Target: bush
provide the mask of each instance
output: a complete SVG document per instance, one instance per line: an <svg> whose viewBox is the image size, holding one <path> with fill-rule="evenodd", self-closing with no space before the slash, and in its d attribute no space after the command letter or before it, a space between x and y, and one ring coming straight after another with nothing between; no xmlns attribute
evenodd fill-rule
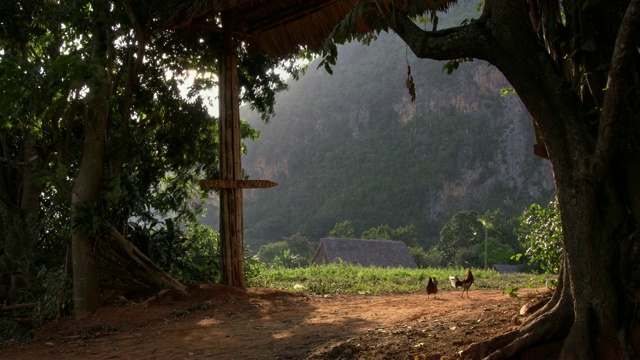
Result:
<svg viewBox="0 0 640 360"><path fill-rule="evenodd" d="M529 260L529 264L538 264L543 271L553 274L557 274L561 265L563 253L562 229L560 215L556 199L544 208L537 204L531 205L523 214L520 218L520 234L519 239L523 246L527 249L525 253ZM518 260L522 255L521 253L514 256Z"/></svg>
<svg viewBox="0 0 640 360"><path fill-rule="evenodd" d="M414 246L408 248L411 255L418 268L422 268L429 267L428 262L428 255L421 246Z"/></svg>

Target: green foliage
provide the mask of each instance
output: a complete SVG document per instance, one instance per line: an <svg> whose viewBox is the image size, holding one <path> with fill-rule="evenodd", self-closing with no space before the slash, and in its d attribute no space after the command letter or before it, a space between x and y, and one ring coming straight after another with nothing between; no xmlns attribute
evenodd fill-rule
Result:
<svg viewBox="0 0 640 360"><path fill-rule="evenodd" d="M76 205L76 210L73 217L73 228L80 233L96 236L100 233L100 228L102 224L103 215L101 210L97 204L92 202L83 202Z"/></svg>
<svg viewBox="0 0 640 360"><path fill-rule="evenodd" d="M442 71L444 72L446 71L449 75L451 74L459 68L460 64L473 61L473 58L462 58L458 59L454 59L449 61L443 65L443 67Z"/></svg>
<svg viewBox="0 0 640 360"><path fill-rule="evenodd" d="M487 243L488 243L487 250L487 263L489 268L496 264L508 264L512 262L512 258L515 253L513 249L510 246L500 242L497 238L489 237ZM476 250L477 258L475 262L477 264L484 264L484 254L485 246L483 241L483 243L476 245Z"/></svg>
<svg viewBox="0 0 640 360"><path fill-rule="evenodd" d="M454 265L463 266L468 262L470 258L476 258L471 253L476 251L470 249L472 246L479 243L483 237L484 233L482 225L478 219L479 214L475 211L464 211L456 214L443 228L440 233L440 239L438 246L443 256L443 261L448 265Z"/></svg>
<svg viewBox="0 0 640 360"><path fill-rule="evenodd" d="M284 267L298 267L308 265L316 249L314 245L310 242L308 238L299 234L295 234L289 237L284 238L280 241L264 245L260 247L256 255L256 259L264 263L269 266Z"/></svg>
<svg viewBox="0 0 640 360"><path fill-rule="evenodd" d="M445 266L444 264L444 260L442 251L440 250L438 245L434 245L436 246L431 247L427 253L426 254L425 258L426 266L429 267L440 267Z"/></svg>
<svg viewBox="0 0 640 360"><path fill-rule="evenodd" d="M515 287L510 284L509 284L505 290L505 294L506 294L510 297L514 298L518 296L517 293L519 289L518 287Z"/></svg>
<svg viewBox="0 0 640 360"><path fill-rule="evenodd" d="M209 283L216 283L220 281L221 274L219 242L219 233L209 227L196 222L179 222L170 218L163 222L153 221L149 224L139 223L130 223L129 239L158 266L179 281L186 284ZM264 264L250 257L250 250L245 248L244 271L246 279L257 275L265 268Z"/></svg>
<svg viewBox="0 0 640 360"><path fill-rule="evenodd" d="M37 290L24 291L24 289L18 290L18 295L12 299L14 304L35 304L34 308L28 307L15 309L10 311L4 312L0 320L0 344L4 340L8 340L8 337L22 339L26 339L33 336L33 330L20 325L10 319L23 318L29 318L34 329L54 320L59 316L66 316L73 313L73 293L71 279L71 275L66 272L64 266L59 266L49 269L44 266L40 266L37 270L35 279Z"/></svg>
<svg viewBox="0 0 640 360"><path fill-rule="evenodd" d="M384 240L404 241L407 246L417 246L417 237L416 230L414 225L410 225L393 229L388 224L383 224L365 231L361 235L361 239Z"/></svg>
<svg viewBox="0 0 640 360"><path fill-rule="evenodd" d="M502 209L487 210L481 217L482 220L490 224L488 232L488 235L497 239L501 243L509 246L514 251L520 251L521 245L518 240L519 222L517 217L508 217Z"/></svg>
<svg viewBox="0 0 640 360"><path fill-rule="evenodd" d="M364 231L361 236L362 239L381 240L392 240L392 233L393 231L390 226L386 224L383 224L365 231Z"/></svg>
<svg viewBox="0 0 640 360"><path fill-rule="evenodd" d="M521 230L519 238L526 250L526 256L529 257L529 263L537 263L544 272L553 274L557 274L561 265L563 257L562 225L558 206L557 199L544 208L536 203L528 207L520 218Z"/></svg>
<svg viewBox="0 0 640 360"><path fill-rule="evenodd" d="M350 220L345 220L336 224L333 229L329 232L328 237L333 238L355 238L355 230Z"/></svg>
<svg viewBox="0 0 640 360"><path fill-rule="evenodd" d="M430 263L429 254L427 254L421 246L412 246L414 247L409 247L408 249L414 261L418 267L419 268L424 268L432 266Z"/></svg>
<svg viewBox="0 0 640 360"><path fill-rule="evenodd" d="M517 95L517 93L514 88L502 88L500 91L500 92L502 96L513 95Z"/></svg>
<svg viewBox="0 0 640 360"><path fill-rule="evenodd" d="M461 212L455 215L442 229L440 241L436 250L441 254L442 265L453 264L457 266L465 266L484 267L485 249L485 236L488 236L487 259L489 268L495 264L506 264L512 262L511 258L514 253L513 244L519 248L515 232L515 219L506 219L504 215L500 209L486 211L481 217L476 211Z"/></svg>
<svg viewBox="0 0 640 360"><path fill-rule="evenodd" d="M282 253L278 255L276 255L273 261L274 266L277 267L292 268L301 266L300 261L300 256L297 254L292 255L291 250L288 248L284 249Z"/></svg>
<svg viewBox="0 0 640 360"><path fill-rule="evenodd" d="M265 263L270 266L274 266L274 259L285 251L289 249L289 246L286 241L279 241L267 244L260 247L257 252L255 256L257 260Z"/></svg>
<svg viewBox="0 0 640 360"><path fill-rule="evenodd" d="M148 255L153 262L178 280L187 284L202 283L214 283L220 280L219 234L208 227L195 223L177 223L172 219L166 219L164 223L152 222L150 226L144 227L133 223L133 229L130 233L130 238L139 249Z"/></svg>
<svg viewBox="0 0 640 360"><path fill-rule="evenodd" d="M37 299L37 304L35 310L34 325L37 327L45 324L55 319L58 315L63 316L70 315L73 311L73 293L71 275L62 267L51 269L41 266L37 273L37 278L43 289L43 291Z"/></svg>

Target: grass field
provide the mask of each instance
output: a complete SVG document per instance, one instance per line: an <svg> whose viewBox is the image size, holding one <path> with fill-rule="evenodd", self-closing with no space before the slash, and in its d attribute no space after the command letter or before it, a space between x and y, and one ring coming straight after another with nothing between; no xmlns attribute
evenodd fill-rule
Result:
<svg viewBox="0 0 640 360"><path fill-rule="evenodd" d="M344 293L362 293L373 294L408 293L424 291L429 277L435 277L439 284L439 291L453 290L448 279L452 275L461 279L466 276L466 268L436 268L414 269L365 267L346 264L332 264L327 265L291 269L285 268L272 268L263 270L259 275L248 280L248 286L255 287L270 287L289 291L319 294ZM521 273L511 274L500 274L493 270L472 269L475 280L473 288L502 290L511 295L516 295L518 289L537 288L549 286L557 279L557 275Z"/></svg>

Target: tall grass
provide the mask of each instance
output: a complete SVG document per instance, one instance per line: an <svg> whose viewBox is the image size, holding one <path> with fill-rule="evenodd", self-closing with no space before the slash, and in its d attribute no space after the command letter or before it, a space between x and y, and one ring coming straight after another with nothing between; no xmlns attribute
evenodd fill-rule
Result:
<svg viewBox="0 0 640 360"><path fill-rule="evenodd" d="M271 268L263 270L256 276L248 279L247 285L251 287L264 287L275 288L289 291L319 294L349 293L374 294L393 294L410 293L424 291L429 277L436 277L439 291L453 290L448 280L449 276L456 276L461 279L466 276L466 268L434 268L416 269L365 267L343 263L299 268ZM475 278L474 287L478 289L492 289L510 292L519 289L544 287L546 283L558 278L554 275L547 275L520 273L514 274L500 274L493 270L472 269Z"/></svg>

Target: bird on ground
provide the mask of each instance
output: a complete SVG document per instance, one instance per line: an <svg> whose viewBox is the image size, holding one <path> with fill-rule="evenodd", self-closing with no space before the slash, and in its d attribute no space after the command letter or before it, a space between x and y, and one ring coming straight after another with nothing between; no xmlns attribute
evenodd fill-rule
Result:
<svg viewBox="0 0 640 360"><path fill-rule="evenodd" d="M438 291L437 286L438 284L436 279L434 278L429 277L428 283L426 288L428 296L429 298L429 295L434 294L434 298L436 298L436 295Z"/></svg>
<svg viewBox="0 0 640 360"><path fill-rule="evenodd" d="M463 289L461 297L464 297L465 290L467 293L467 298L469 298L469 296L468 292L470 287L473 283L474 281L474 277L471 271L471 268L469 267L467 272L467 276L462 280L459 280L458 278L454 276L450 276L449 279L451 283L454 288L461 287Z"/></svg>

